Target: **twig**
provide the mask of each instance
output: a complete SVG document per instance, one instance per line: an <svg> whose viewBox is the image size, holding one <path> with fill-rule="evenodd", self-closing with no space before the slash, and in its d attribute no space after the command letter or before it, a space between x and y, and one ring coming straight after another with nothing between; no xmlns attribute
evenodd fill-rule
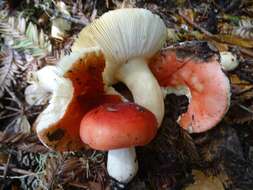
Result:
<svg viewBox="0 0 253 190"><path fill-rule="evenodd" d="M209 37L217 39L216 38L212 33L211 33L206 30L197 24L193 21L190 20L187 16L183 14L181 10L178 11L178 12L180 16L190 24L195 27L195 28L199 30L203 33Z"/></svg>
<svg viewBox="0 0 253 190"><path fill-rule="evenodd" d="M78 19L72 17L66 14L59 12L61 11L54 10L40 4L37 6L41 8L45 11L49 13L55 17L59 17L71 22L82 25L83 26L87 26L85 25L90 24L86 21L85 21Z"/></svg>
<svg viewBox="0 0 253 190"><path fill-rule="evenodd" d="M250 109L243 105L239 103L237 103L238 106L248 112L252 114L253 114L253 110Z"/></svg>
<svg viewBox="0 0 253 190"><path fill-rule="evenodd" d="M243 90L237 93L234 94L237 96L239 96L245 93L249 92L253 90L253 87L251 87L245 90Z"/></svg>
<svg viewBox="0 0 253 190"><path fill-rule="evenodd" d="M9 153L6 165L5 164L3 175L3 180L7 179L6 178L9 167L10 162L11 158L11 154ZM3 190L5 186L5 185L4 183L1 187L1 190Z"/></svg>
<svg viewBox="0 0 253 190"><path fill-rule="evenodd" d="M36 173L21 169L9 167L9 171L10 170L13 172L23 175L36 176L37 174ZM3 166L0 166L0 170L5 170L7 164L3 164ZM5 176L0 176L3 177Z"/></svg>
<svg viewBox="0 0 253 190"><path fill-rule="evenodd" d="M68 184L74 187L85 189L89 189L89 187L81 184L73 183L74 182Z"/></svg>
<svg viewBox="0 0 253 190"><path fill-rule="evenodd" d="M0 116L0 120L5 119L10 117L14 117L15 116L20 115L20 113L13 113L11 114Z"/></svg>
<svg viewBox="0 0 253 190"><path fill-rule="evenodd" d="M252 50L245 48L239 47L239 49L242 53L247 55L251 57L253 57L253 53Z"/></svg>
<svg viewBox="0 0 253 190"><path fill-rule="evenodd" d="M11 156L11 154L8 155L7 163L6 163L3 175L4 179L5 179L7 174L10 162Z"/></svg>
<svg viewBox="0 0 253 190"><path fill-rule="evenodd" d="M7 88L4 89L9 93L9 94L12 98L12 100L14 100L18 105L21 110L23 107L23 105L20 100L16 97L14 93L12 92Z"/></svg>

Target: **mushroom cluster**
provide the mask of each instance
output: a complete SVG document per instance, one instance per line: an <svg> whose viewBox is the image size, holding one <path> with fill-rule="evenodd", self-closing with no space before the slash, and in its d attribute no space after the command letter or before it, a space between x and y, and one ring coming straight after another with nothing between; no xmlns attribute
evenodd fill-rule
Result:
<svg viewBox="0 0 253 190"><path fill-rule="evenodd" d="M202 132L211 128L219 122L228 108L230 93L230 86L227 78L221 69L218 59L214 56L204 61L194 59L190 56L179 57L176 51L168 50L160 51L166 40L167 31L164 23L160 17L144 9L131 8L111 11L104 14L82 30L72 47L72 53L62 58L56 66L46 66L34 74L35 82L28 87L30 93L34 91L52 94L49 104L45 110L38 117L34 125L40 139L44 145L55 150L64 151L81 149L90 147L97 150L109 150L107 164L108 174L121 183L127 183L136 175L138 168L138 164L134 147L144 145L150 142L155 136L164 116L164 96L169 93L184 94L191 100L187 111L178 118L179 125L191 132ZM111 86L119 81L125 84L131 92L133 97L133 103L126 99ZM32 99L29 95L27 100Z"/></svg>

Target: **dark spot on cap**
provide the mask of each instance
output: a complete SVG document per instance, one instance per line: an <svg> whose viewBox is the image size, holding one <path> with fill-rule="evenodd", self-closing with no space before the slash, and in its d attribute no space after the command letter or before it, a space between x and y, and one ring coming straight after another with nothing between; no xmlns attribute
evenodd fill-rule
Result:
<svg viewBox="0 0 253 190"><path fill-rule="evenodd" d="M57 129L51 133L47 133L47 137L49 141L56 141L62 139L65 134L65 133L64 129L60 128Z"/></svg>
<svg viewBox="0 0 253 190"><path fill-rule="evenodd" d="M192 115L192 119L194 122L195 118L194 115Z"/></svg>

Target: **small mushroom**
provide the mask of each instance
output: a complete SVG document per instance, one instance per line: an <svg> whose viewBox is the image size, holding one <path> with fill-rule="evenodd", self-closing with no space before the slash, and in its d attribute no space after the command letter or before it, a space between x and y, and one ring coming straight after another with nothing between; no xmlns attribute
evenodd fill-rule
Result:
<svg viewBox="0 0 253 190"><path fill-rule="evenodd" d="M110 91L110 95L107 91L108 88L104 85L102 75L105 65L105 59L99 48L89 48L79 52L75 52L61 59L57 65L53 66L45 66L34 74L35 78L35 83L27 87L28 90L36 87L52 94L48 105L44 111L39 115L34 124L38 135L43 144L52 149L61 151L78 150L82 148L88 148L88 146L81 141L79 133L80 123L82 118L87 112L103 103L117 103L122 101L120 96Z"/></svg>
<svg viewBox="0 0 253 190"><path fill-rule="evenodd" d="M192 54L182 55L182 50L178 49L178 50L167 49L157 54L150 62L149 66L159 82L159 84L163 87L165 94L171 93L184 94L189 98L189 103L188 110L179 117L178 122L180 126L192 133L196 133L203 132L215 126L222 118L228 109L230 102L230 84L228 79L225 74L224 74L218 61L218 57L214 55L207 59L202 59Z"/></svg>
<svg viewBox="0 0 253 190"><path fill-rule="evenodd" d="M156 134L157 130L157 121L153 113L145 108L133 103L120 103L116 104L104 104L92 110L84 116L81 123L80 132L81 139L92 148L98 150L109 150L108 154L107 169L110 176L122 183L127 183L136 175L138 168L138 163L135 151L134 146L143 146L150 142Z"/></svg>
<svg viewBox="0 0 253 190"><path fill-rule="evenodd" d="M231 71L235 69L239 64L239 62L236 56L231 53L232 52L225 51L224 52L220 52L220 60L221 60L220 62L223 70L227 71Z"/></svg>
<svg viewBox="0 0 253 190"><path fill-rule="evenodd" d="M43 105L47 103L47 99L50 95L47 90L46 90L39 85L40 84L34 83L36 84L30 85L25 89L24 95L25 93L25 98L26 102L30 105Z"/></svg>

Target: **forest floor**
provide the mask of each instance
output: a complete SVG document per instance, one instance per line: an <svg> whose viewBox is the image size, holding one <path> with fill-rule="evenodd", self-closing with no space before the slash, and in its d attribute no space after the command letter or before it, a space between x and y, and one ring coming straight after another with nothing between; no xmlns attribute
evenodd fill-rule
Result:
<svg viewBox="0 0 253 190"><path fill-rule="evenodd" d="M165 118L156 138L148 146L137 148L137 154L139 162L139 172L132 182L123 188L133 190L147 190L155 189L178 190L182 189L191 190L203 189L207 186L213 190L225 189L232 190L253 190L253 184L253 22L253 2L249 0L177 0L173 1L165 0L124 0L75 0L71 1L33 0L0 0L0 7L0 169L0 190L17 189L89 189L93 190L114 189L122 188L108 176L106 170L106 153L92 150L63 153L49 150L41 144L32 126L36 118L46 106L48 99L40 105L32 106L25 102L24 91L28 84L28 76L33 72L46 65L54 65L63 56L70 53L70 48L81 29L107 11L120 8L133 7L145 8L160 16L168 28L167 46L175 45L180 42L193 41L192 48L196 48L199 41L218 53L228 51L235 55L239 63L237 68L226 73L230 80L231 86L231 103L228 111L224 118L214 129L198 134L191 134L179 127L176 121L179 114L187 109L187 100L185 96L168 95L165 100L166 110ZM52 26L57 25L56 19L64 24L60 28L61 36L52 32ZM202 186L190 186L191 184L199 180ZM60 3L64 3L66 7L59 6ZM221 185L212 187L212 183Z"/></svg>

